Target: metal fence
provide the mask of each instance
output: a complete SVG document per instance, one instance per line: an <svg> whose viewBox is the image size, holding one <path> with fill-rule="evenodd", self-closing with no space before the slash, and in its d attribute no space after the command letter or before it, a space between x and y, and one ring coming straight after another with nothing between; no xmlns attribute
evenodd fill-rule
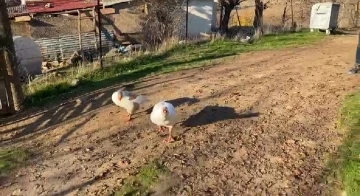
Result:
<svg viewBox="0 0 360 196"><path fill-rule="evenodd" d="M40 47L41 52L43 57L43 61L64 61L70 58L72 54L77 51L90 52L96 52L99 45L99 37L93 31L88 33L81 33L81 39L79 35L69 35L61 36L54 38L43 38L35 40L35 41ZM102 48L105 53L108 49L112 47L114 38L114 31L108 31L106 32L102 31L101 34Z"/></svg>

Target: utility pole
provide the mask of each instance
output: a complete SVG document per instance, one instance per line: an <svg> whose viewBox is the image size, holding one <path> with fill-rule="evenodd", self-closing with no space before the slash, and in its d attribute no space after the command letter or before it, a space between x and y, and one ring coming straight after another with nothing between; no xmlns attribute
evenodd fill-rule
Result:
<svg viewBox="0 0 360 196"><path fill-rule="evenodd" d="M18 73L18 69L16 67L16 58L14 46L13 38L10 21L8 15L7 8L5 0L0 0L0 56L1 54L0 62L1 66L6 66L5 70L5 82L10 84L11 94L8 93L8 100L11 112L13 112L21 110L24 99L24 95L22 89Z"/></svg>

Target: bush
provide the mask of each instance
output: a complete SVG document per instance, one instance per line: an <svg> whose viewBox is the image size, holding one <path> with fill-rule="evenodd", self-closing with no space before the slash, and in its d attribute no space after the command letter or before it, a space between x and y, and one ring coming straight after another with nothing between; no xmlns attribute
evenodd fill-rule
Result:
<svg viewBox="0 0 360 196"><path fill-rule="evenodd" d="M186 13L182 8L182 3L186 2L182 0L147 0L148 6L148 14L144 15L142 25L142 31L145 35L144 44L151 47L156 46L163 43L171 38L178 37L182 34L180 33L186 28L184 28Z"/></svg>

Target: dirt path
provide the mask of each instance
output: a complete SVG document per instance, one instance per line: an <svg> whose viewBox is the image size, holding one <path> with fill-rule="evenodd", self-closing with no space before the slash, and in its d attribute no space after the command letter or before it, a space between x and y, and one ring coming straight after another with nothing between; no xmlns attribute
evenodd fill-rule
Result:
<svg viewBox="0 0 360 196"><path fill-rule="evenodd" d="M110 192L138 168L156 158L161 157L167 166L181 182L173 187L167 195L321 195L327 186L322 177L326 155L336 150L342 136L336 129L338 110L345 95L355 89L360 83L359 76L351 76L345 73L353 64L357 40L357 36L335 36L320 44L315 46L276 51L267 51L241 55L226 63L203 69L190 70L146 79L133 85L135 92L148 94L154 103L163 99L172 100L183 119L183 123L174 130L178 141L167 146L161 142L163 138L156 130L156 126L152 125L146 112L138 113L132 125L126 125L121 116L124 111L111 104L110 96L114 88L97 92L73 102L53 108L47 111L11 124L0 124L1 145L27 146L33 149L38 149L34 158L26 168L20 169L14 177L4 180L13 184L2 183L1 195L7 195L17 191L25 195L103 195ZM113 167L113 163L129 158L131 164L124 168Z"/></svg>

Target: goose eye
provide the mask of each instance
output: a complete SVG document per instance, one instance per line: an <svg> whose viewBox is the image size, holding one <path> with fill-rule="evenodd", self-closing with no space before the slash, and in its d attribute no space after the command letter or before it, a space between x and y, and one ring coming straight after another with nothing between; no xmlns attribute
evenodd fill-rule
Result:
<svg viewBox="0 0 360 196"><path fill-rule="evenodd" d="M163 113L166 114L168 113L168 110L165 106L163 109Z"/></svg>

